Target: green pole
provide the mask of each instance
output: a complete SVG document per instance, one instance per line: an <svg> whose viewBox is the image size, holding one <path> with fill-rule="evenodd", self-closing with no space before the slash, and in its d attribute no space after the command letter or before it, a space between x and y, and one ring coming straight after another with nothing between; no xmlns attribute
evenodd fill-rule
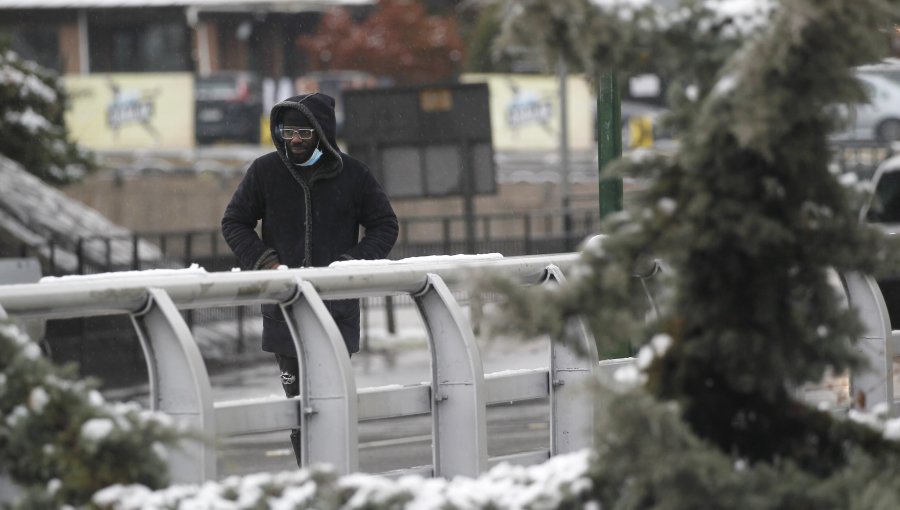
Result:
<svg viewBox="0 0 900 510"><path fill-rule="evenodd" d="M599 198L600 214L602 218L614 212L622 210L623 183L621 178L611 178L603 176L603 171L609 163L619 158L622 154L621 137L621 104L618 81L615 72L603 72L600 77L598 85L597 108L598 149L599 161Z"/></svg>
<svg viewBox="0 0 900 510"><path fill-rule="evenodd" d="M622 154L621 115L621 101L617 76L613 71L601 73L598 85L597 110L598 147L599 163L599 195L600 217L604 218L610 214L622 210L623 196L623 182L621 178L617 178L604 176L603 170L613 161L619 158ZM634 355L634 350L627 340L621 345L621 350L617 349L607 354L614 358L629 357Z"/></svg>

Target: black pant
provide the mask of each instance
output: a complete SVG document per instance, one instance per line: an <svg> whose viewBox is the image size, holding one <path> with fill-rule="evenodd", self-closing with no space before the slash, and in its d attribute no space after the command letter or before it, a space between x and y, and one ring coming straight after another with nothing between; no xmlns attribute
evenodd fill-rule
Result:
<svg viewBox="0 0 900 510"><path fill-rule="evenodd" d="M299 370L298 359L294 357L276 354L275 357L281 372L281 382L284 391L287 397L294 397L300 395L299 376ZM290 438L298 467L301 466L301 446L300 429L294 428L290 434Z"/></svg>
<svg viewBox="0 0 900 510"><path fill-rule="evenodd" d="M276 353L275 357L281 372L281 381L286 397L294 397L300 394L298 359L296 357L281 355ZM291 433L290 437L295 456L298 466L301 466L301 446L300 429L294 428Z"/></svg>

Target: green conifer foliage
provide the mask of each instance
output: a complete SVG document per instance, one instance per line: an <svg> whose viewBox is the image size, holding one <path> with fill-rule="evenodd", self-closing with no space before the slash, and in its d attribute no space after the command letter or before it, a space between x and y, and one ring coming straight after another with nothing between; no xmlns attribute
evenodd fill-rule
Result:
<svg viewBox="0 0 900 510"><path fill-rule="evenodd" d="M0 319L0 473L8 476L26 491L25 498L19 502L20 508L59 508L62 503L85 504L96 491L113 484L139 483L151 487L162 487L167 481L166 451L183 436L165 415L142 410L137 404L107 404L96 390L93 381L77 380L74 367L57 367L42 356L38 345L7 320Z"/></svg>
<svg viewBox="0 0 900 510"><path fill-rule="evenodd" d="M851 67L883 59L887 50L885 32L892 31L900 9L897 0L786 0L759 3L763 13L752 21L724 14L718 1L688 0L668 11L653 2L566 0L529 0L512 3L504 37L507 44L531 43L576 60L591 74L613 70L623 78L650 67L669 77L671 118L680 142L675 153L619 161L609 172L646 178L647 187L605 225L606 240L584 251L588 263L573 288L541 299L564 315L584 313L601 343L632 339L643 316L631 297L638 289L639 261L658 256L670 270L659 295L662 314L652 327L671 336L672 347L649 367L647 389L660 400L674 402L691 431L723 452L753 462L788 463L813 476L828 476L846 468L852 455L872 455L871 462L897 462L900 446L867 429L797 403L791 388L820 379L827 368L838 372L861 366L850 341L861 332L856 314L844 308L830 271L876 273L891 257L885 241L874 229L860 224L853 202L854 192L829 171L828 132L835 126L828 105L857 101L864 97Z"/></svg>
<svg viewBox="0 0 900 510"><path fill-rule="evenodd" d="M55 73L23 59L8 48L8 44L0 38L0 153L20 163L30 172L51 184L65 184L79 179L95 165L90 154L82 150L71 141L63 116L68 100Z"/></svg>

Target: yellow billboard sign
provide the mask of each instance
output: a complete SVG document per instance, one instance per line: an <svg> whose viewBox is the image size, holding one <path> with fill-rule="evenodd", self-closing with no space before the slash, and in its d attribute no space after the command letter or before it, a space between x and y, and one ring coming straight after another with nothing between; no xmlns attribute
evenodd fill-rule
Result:
<svg viewBox="0 0 900 510"><path fill-rule="evenodd" d="M70 99L70 107L66 114L66 121L75 142L95 150L153 148L179 149L194 147L194 79L191 73L110 73L108 74L68 75L64 76L64 85Z"/></svg>
<svg viewBox="0 0 900 510"><path fill-rule="evenodd" d="M545 151L558 149L560 132L559 82L555 76L543 75L496 74L466 74L461 77L461 81L469 83L486 82L489 88L493 145L496 150L528 150ZM593 150L595 146L594 134L595 100L587 81L581 76L570 75L567 79L567 103L569 148L575 150Z"/></svg>

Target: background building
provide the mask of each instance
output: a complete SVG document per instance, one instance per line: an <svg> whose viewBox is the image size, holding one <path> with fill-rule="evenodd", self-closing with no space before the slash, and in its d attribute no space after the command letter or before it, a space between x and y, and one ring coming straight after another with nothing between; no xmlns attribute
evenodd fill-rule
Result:
<svg viewBox="0 0 900 510"><path fill-rule="evenodd" d="M252 71L264 76L295 75L302 71L303 61L294 53L295 38L314 29L322 10L334 6L359 7L363 13L373 0L182 0L2 0L0 4L0 31L11 37L14 51L62 74L124 72L194 72L201 75L224 70Z"/></svg>

